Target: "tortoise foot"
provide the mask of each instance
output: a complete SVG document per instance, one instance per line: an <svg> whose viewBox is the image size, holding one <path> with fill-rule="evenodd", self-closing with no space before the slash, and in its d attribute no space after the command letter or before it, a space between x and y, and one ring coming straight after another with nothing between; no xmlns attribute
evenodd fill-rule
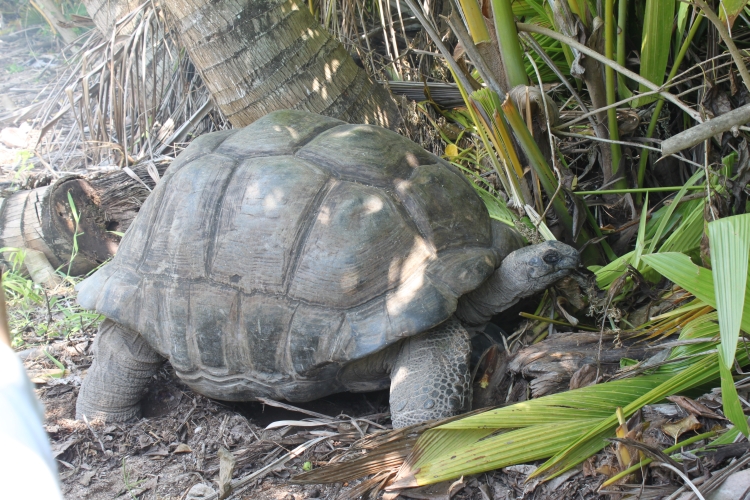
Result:
<svg viewBox="0 0 750 500"><path fill-rule="evenodd" d="M148 345L141 335L108 319L101 324L94 346L94 360L81 386L76 406L76 419L100 419L112 422L121 422L140 416L140 402L148 382L165 360Z"/></svg>

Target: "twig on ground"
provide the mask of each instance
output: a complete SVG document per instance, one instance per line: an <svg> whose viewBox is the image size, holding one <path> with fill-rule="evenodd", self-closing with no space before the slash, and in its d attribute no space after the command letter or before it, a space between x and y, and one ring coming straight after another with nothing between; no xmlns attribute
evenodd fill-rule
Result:
<svg viewBox="0 0 750 500"><path fill-rule="evenodd" d="M86 415L84 413L83 418L85 423L88 429L100 445L102 452L106 455L108 454L107 453L102 441L94 430L90 424Z"/></svg>
<svg viewBox="0 0 750 500"><path fill-rule="evenodd" d="M663 155L673 154L687 148L692 147L718 134L729 131L734 127L750 122L750 104L747 104L717 117L694 126L680 133L674 135L664 140L661 144L661 151Z"/></svg>

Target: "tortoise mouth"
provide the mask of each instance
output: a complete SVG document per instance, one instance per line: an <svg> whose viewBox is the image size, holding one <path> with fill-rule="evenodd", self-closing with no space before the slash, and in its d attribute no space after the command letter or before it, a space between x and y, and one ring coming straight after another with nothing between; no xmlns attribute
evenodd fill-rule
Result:
<svg viewBox="0 0 750 500"><path fill-rule="evenodd" d="M562 261L558 267L562 270L573 271L579 269L580 265L580 259L577 255L575 258L567 258Z"/></svg>

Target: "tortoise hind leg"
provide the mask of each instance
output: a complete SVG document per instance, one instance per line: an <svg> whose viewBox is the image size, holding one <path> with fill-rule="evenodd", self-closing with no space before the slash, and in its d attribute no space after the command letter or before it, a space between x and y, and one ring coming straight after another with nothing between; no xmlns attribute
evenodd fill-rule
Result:
<svg viewBox="0 0 750 500"><path fill-rule="evenodd" d="M452 318L435 328L404 341L394 363L391 374L390 404L393 427L399 428L429 420L450 417L470 408L471 392L469 365L471 350L470 336L458 320Z"/></svg>
<svg viewBox="0 0 750 500"><path fill-rule="evenodd" d="M120 325L113 321L106 319L100 326L94 345L94 360L81 386L76 406L76 418L81 419L84 415L89 419L99 418L113 422L124 421L140 415L140 401L147 383L163 363L165 359L150 347L141 335Z"/></svg>

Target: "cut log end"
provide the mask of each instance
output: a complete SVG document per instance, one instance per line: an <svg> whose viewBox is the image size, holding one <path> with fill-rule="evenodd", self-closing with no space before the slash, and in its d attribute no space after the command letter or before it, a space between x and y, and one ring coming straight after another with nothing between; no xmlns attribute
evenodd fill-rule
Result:
<svg viewBox="0 0 750 500"><path fill-rule="evenodd" d="M87 181L79 177L71 176L62 178L51 185L32 190L15 193L5 200L0 211L0 246L33 250L44 254L52 266L67 273L70 260L70 275L79 275L87 273L115 254L120 237L108 231L109 222L102 211L97 194ZM76 233L76 214L78 222Z"/></svg>

